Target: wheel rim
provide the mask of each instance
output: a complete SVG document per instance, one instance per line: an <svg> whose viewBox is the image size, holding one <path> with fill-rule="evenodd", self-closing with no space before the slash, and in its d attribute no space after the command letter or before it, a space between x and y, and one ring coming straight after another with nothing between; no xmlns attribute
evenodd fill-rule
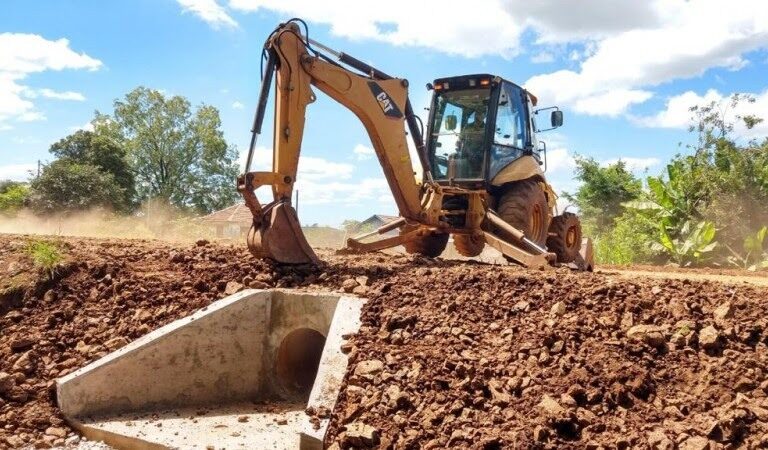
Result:
<svg viewBox="0 0 768 450"><path fill-rule="evenodd" d="M542 214L541 206L537 204L534 204L531 210L530 225L531 238L536 241L538 241L541 239L542 221Z"/></svg>
<svg viewBox="0 0 768 450"><path fill-rule="evenodd" d="M575 226L571 226L573 227L569 227L566 233L565 239L566 247L568 248L572 248L575 246L577 238L577 230Z"/></svg>

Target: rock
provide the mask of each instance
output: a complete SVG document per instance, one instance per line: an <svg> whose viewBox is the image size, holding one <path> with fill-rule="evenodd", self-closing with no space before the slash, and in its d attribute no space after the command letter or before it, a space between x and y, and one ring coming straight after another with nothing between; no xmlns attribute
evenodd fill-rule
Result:
<svg viewBox="0 0 768 450"><path fill-rule="evenodd" d="M653 286L651 289L651 293L654 295L658 295L662 292L662 288L659 286Z"/></svg>
<svg viewBox="0 0 768 450"><path fill-rule="evenodd" d="M661 429L655 429L647 434L648 444L652 450L672 450L676 447L674 444Z"/></svg>
<svg viewBox="0 0 768 450"><path fill-rule="evenodd" d="M0 395L8 392L15 387L15 377L5 372L0 372Z"/></svg>
<svg viewBox="0 0 768 450"><path fill-rule="evenodd" d="M565 406L568 407L574 408L578 406L578 404L576 400L571 396L567 394L562 394L560 398L560 403Z"/></svg>
<svg viewBox="0 0 768 450"><path fill-rule="evenodd" d="M620 326L622 330L626 330L634 326L634 316L632 312L628 311L627 311L623 313L622 318L621 316Z"/></svg>
<svg viewBox="0 0 768 450"><path fill-rule="evenodd" d="M660 348L665 346L666 342L664 334L664 329L661 327L653 325L634 325L627 332L627 337L636 340L641 341L653 347Z"/></svg>
<svg viewBox="0 0 768 450"><path fill-rule="evenodd" d="M33 346L37 342L39 341L39 337L30 335L24 335L26 336L21 336L14 339L10 341L10 347L13 352L17 352L25 350Z"/></svg>
<svg viewBox="0 0 768 450"><path fill-rule="evenodd" d="M123 347L128 344L128 340L125 338L120 336L111 339L104 343L104 345L108 350L113 351Z"/></svg>
<svg viewBox="0 0 768 450"><path fill-rule="evenodd" d="M511 403L512 399L511 395L503 391L503 384L498 380L492 380L488 382L488 388L490 392L492 401L493 404L499 406L503 407L508 405Z"/></svg>
<svg viewBox="0 0 768 450"><path fill-rule="evenodd" d="M550 434L548 429L544 427L540 426L536 426L534 429L533 433L533 437L535 441L540 442L544 442L549 438Z"/></svg>
<svg viewBox="0 0 768 450"><path fill-rule="evenodd" d="M550 316L554 317L558 317L564 315L566 311L566 306L563 302L559 301L552 305L551 309L550 310Z"/></svg>
<svg viewBox="0 0 768 450"><path fill-rule="evenodd" d="M270 287L268 284L262 281L256 280L252 280L248 285L250 288L255 289L269 289Z"/></svg>
<svg viewBox="0 0 768 450"><path fill-rule="evenodd" d="M373 427L361 422L354 422L345 426L345 436L341 447L371 448L379 444L379 432Z"/></svg>
<svg viewBox="0 0 768 450"><path fill-rule="evenodd" d="M530 303L526 301L518 301L513 307L514 310L520 312L524 312L529 310L530 308Z"/></svg>
<svg viewBox="0 0 768 450"><path fill-rule="evenodd" d="M28 374L32 373L36 368L36 364L31 350L25 353L16 361L12 367L14 372L20 372Z"/></svg>
<svg viewBox="0 0 768 450"><path fill-rule="evenodd" d="M741 377L736 383L734 387L735 391L741 393L751 391L755 389L756 385L753 381L745 377Z"/></svg>
<svg viewBox="0 0 768 450"><path fill-rule="evenodd" d="M699 436L688 438L679 445L678 450L709 450L710 448L709 440L707 438Z"/></svg>
<svg viewBox="0 0 768 450"><path fill-rule="evenodd" d="M66 429L58 427L50 427L46 429L45 434L50 436L54 436L60 438L66 438L67 434L67 433Z"/></svg>
<svg viewBox="0 0 768 450"><path fill-rule="evenodd" d="M548 395L544 395L541 401L538 406L542 409L545 414L549 416L557 416L561 415L567 411L555 400L555 399Z"/></svg>
<svg viewBox="0 0 768 450"><path fill-rule="evenodd" d="M249 421L249 417L247 416L239 416L237 420L241 423L245 423Z"/></svg>
<svg viewBox="0 0 768 450"><path fill-rule="evenodd" d="M55 292L54 291L49 289L45 293L43 297L44 302L49 303L51 303L55 301L57 297Z"/></svg>
<svg viewBox="0 0 768 450"><path fill-rule="evenodd" d="M369 282L369 278L366 276L357 276L356 278L355 276L355 281L361 286L365 287L368 286Z"/></svg>
<svg viewBox="0 0 768 450"><path fill-rule="evenodd" d="M368 288L364 286L360 285L357 286L352 289L352 294L356 295L361 296L365 295L368 291Z"/></svg>
<svg viewBox="0 0 768 450"><path fill-rule="evenodd" d="M236 281L231 281L226 284L225 291L225 295L232 295L244 289L244 286L240 283Z"/></svg>
<svg viewBox="0 0 768 450"><path fill-rule="evenodd" d="M384 366L382 361L378 360L366 360L358 363L355 368L354 375L374 375L382 371Z"/></svg>
<svg viewBox="0 0 768 450"><path fill-rule="evenodd" d="M196 246L201 247L207 246L210 242L206 239L200 239L195 242L196 244Z"/></svg>
<svg viewBox="0 0 768 450"><path fill-rule="evenodd" d="M720 334L717 329L713 326L707 326L700 331L698 336L699 344L704 350L712 351L717 350L720 346Z"/></svg>
<svg viewBox="0 0 768 450"><path fill-rule="evenodd" d="M29 393L24 389L16 385L3 395L9 400L20 403L25 403L29 398Z"/></svg>
<svg viewBox="0 0 768 450"><path fill-rule="evenodd" d="M730 302L726 302L719 306L714 310L713 315L715 322L720 324L725 321L725 319L731 318L733 315L733 310L732 306Z"/></svg>
<svg viewBox="0 0 768 450"><path fill-rule="evenodd" d="M344 280L342 284L342 288L344 292L351 293L358 285L357 281L351 278Z"/></svg>

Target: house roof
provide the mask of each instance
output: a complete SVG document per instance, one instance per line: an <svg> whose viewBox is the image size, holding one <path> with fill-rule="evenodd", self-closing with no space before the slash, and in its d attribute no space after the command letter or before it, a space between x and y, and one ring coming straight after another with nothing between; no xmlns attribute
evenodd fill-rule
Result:
<svg viewBox="0 0 768 450"><path fill-rule="evenodd" d="M361 222L361 224L370 222L378 220L379 221L385 224L393 221L399 218L398 216L391 216L387 215L375 214Z"/></svg>
<svg viewBox="0 0 768 450"><path fill-rule="evenodd" d="M212 223L231 223L250 224L253 220L251 212L244 203L240 203L209 214L201 218L202 221Z"/></svg>

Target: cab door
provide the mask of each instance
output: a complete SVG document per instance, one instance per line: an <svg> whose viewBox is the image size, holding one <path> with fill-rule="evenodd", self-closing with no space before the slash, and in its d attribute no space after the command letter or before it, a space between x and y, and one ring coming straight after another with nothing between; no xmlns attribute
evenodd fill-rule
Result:
<svg viewBox="0 0 768 450"><path fill-rule="evenodd" d="M528 153L531 145L530 139L531 135L526 105L526 95L523 89L507 81L503 81L500 87L495 118L494 128L489 160L489 180L493 179L498 173L510 164Z"/></svg>

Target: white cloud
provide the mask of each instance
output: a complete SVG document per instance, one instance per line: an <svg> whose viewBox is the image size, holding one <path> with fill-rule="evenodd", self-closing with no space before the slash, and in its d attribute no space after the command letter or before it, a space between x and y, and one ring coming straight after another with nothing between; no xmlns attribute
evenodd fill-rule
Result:
<svg viewBox="0 0 768 450"><path fill-rule="evenodd" d="M0 166L0 180L27 181L30 177L30 172L33 172L37 170L37 164L33 163L28 164L18 164L4 165Z"/></svg>
<svg viewBox="0 0 768 450"><path fill-rule="evenodd" d="M634 103L640 103L651 96L640 87L651 87L671 80L699 76L709 69L719 67L737 70L745 64L743 53L768 46L768 4L758 0L735 0L724 9L722 2L711 0L688 2L681 0L657 0L648 4L654 9L653 20L648 19L614 32L603 30L604 37L595 41L595 49L585 57L578 70L562 70L530 78L525 85L545 103L574 104L583 107L595 98L606 99L618 92L623 99L610 105L603 115L615 115L623 112ZM598 101L593 107L605 103ZM621 17L630 15L622 12ZM624 7L628 3L619 3ZM599 110L592 114L601 114Z"/></svg>
<svg viewBox="0 0 768 450"><path fill-rule="evenodd" d="M76 92L72 91L58 92L48 88L44 88L36 91L35 95L39 94L41 96L47 98L59 100L81 101L85 101L86 99L83 94Z"/></svg>
<svg viewBox="0 0 768 450"><path fill-rule="evenodd" d="M102 66L102 62L83 53L78 53L72 50L67 39L49 40L34 34L10 33L0 33L0 127L7 129L10 125L3 123L13 119L22 121L43 120L45 115L35 109L34 103L30 100L38 96L71 100L79 100L82 95L75 92L57 92L47 88L36 90L27 86L21 82L30 74L48 71L58 71L68 69L98 70Z"/></svg>
<svg viewBox="0 0 768 450"><path fill-rule="evenodd" d="M177 0L184 10L192 13L197 16L210 25L216 30L222 27L237 28L237 23L216 0Z"/></svg>
<svg viewBox="0 0 768 450"><path fill-rule="evenodd" d="M548 149L546 155L546 165L547 173L562 172L572 172L576 165L574 156L570 153L568 149L560 147L561 148L556 148Z"/></svg>
<svg viewBox="0 0 768 450"><path fill-rule="evenodd" d="M659 22L658 12L653 6L653 2L644 1L636 2L623 2L612 0L580 0L576 2L557 0L504 0L504 5L507 13L526 23L537 31L539 42L563 42L586 39L594 39L612 35L633 28L653 26Z"/></svg>
<svg viewBox="0 0 768 450"><path fill-rule="evenodd" d="M298 173L295 187L300 193L300 204L305 205L332 204L345 206L360 205L366 202L377 201L383 202L382 197L391 194L385 178L364 177L360 178L354 176L354 168L352 164L329 161L323 158L311 156L302 156L299 161ZM265 147L257 147L255 151L251 171L266 171L271 170L272 158L272 150ZM272 197L271 191L267 189L258 189L257 196L264 202L271 201ZM240 155L241 168L243 167L248 151L243 151Z"/></svg>
<svg viewBox="0 0 768 450"><path fill-rule="evenodd" d="M372 158L376 155L374 149L368 146L361 144L359 144L354 147L353 152L356 156L357 160L367 160Z"/></svg>
<svg viewBox="0 0 768 450"><path fill-rule="evenodd" d="M531 62L537 64L550 63L554 61L555 59L553 54L549 52L545 51L538 53L530 58Z"/></svg>
<svg viewBox="0 0 768 450"><path fill-rule="evenodd" d="M71 132L76 132L81 130L84 131L94 131L94 127L92 122L89 121L82 125L78 126L73 126L69 128Z"/></svg>
<svg viewBox="0 0 768 450"><path fill-rule="evenodd" d="M229 0L230 8L247 12L270 10L287 17L300 17L312 22L329 25L333 35L354 39L369 39L401 46L417 46L431 48L447 54L475 57L487 54L498 54L510 57L518 53L519 39L525 25L508 13L500 0L476 0L471 7L459 0L446 0L437 5L429 2L406 0L391 0L383 7L373 7L367 2L351 2L344 0L299 0L288 2L281 0Z"/></svg>
<svg viewBox="0 0 768 450"><path fill-rule="evenodd" d="M633 121L640 126L662 128L685 129L692 123L693 113L689 109L694 106L705 106L714 102L718 104L718 108L726 114L726 120L736 122L735 131L738 137L763 137L768 136L768 123L764 122L768 119L768 89L760 94L749 94L755 99L754 104L742 100L733 110L730 105L731 95L725 95L714 89L710 89L702 96L692 91L688 91L669 98L666 103L665 108L654 115L648 116L632 117ZM753 128L748 130L741 122L737 121L736 116L746 116L753 115L765 120Z"/></svg>
<svg viewBox="0 0 768 450"><path fill-rule="evenodd" d="M573 106L574 110L583 114L597 116L605 116L614 117L623 113L630 105L644 102L650 98L653 94L647 91L642 90L616 89L589 97L583 97L575 101Z"/></svg>
<svg viewBox="0 0 768 450"><path fill-rule="evenodd" d="M245 105L239 101L234 101L231 106L233 109L237 109L240 110L244 109Z"/></svg>
<svg viewBox="0 0 768 450"><path fill-rule="evenodd" d="M21 113L18 117L18 121L23 122L43 121L47 119L44 114L38 111L29 111Z"/></svg>
<svg viewBox="0 0 768 450"><path fill-rule="evenodd" d="M510 59L521 52L521 35L529 31L536 40L538 53L530 57L533 63L551 62L556 54L568 54L578 66L532 77L524 84L546 104L558 103L589 115L617 116L652 97L651 87L673 80L698 76L710 69L718 67L737 70L747 64L744 53L768 46L768 4L761 0L733 0L726 9L719 0L655 0L643 2L618 2L614 0L585 0L577 2L564 2L557 0L476 0L471 9L458 0L446 0L436 7L429 2L391 0L385 8L372 8L365 2L298 0L229 0L229 8L245 12L272 11L284 17L300 16L311 22L329 26L332 34L354 40L374 40L401 46L419 46L446 54L473 57L496 54ZM222 14L227 14L214 0L201 3Z"/></svg>

